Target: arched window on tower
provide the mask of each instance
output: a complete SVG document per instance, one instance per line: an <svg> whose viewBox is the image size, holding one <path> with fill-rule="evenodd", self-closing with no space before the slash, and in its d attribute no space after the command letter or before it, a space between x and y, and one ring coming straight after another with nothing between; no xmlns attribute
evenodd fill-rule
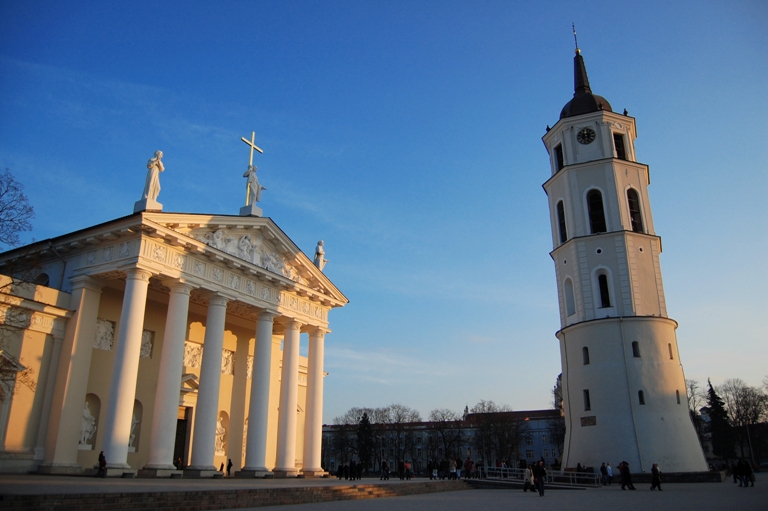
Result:
<svg viewBox="0 0 768 511"><path fill-rule="evenodd" d="M564 285L565 300L566 310L566 316L570 316L575 314L575 305L573 285L571 279L567 278Z"/></svg>
<svg viewBox="0 0 768 511"><path fill-rule="evenodd" d="M591 410L591 406L590 393L588 389L583 389L584 410L587 411Z"/></svg>
<svg viewBox="0 0 768 511"><path fill-rule="evenodd" d="M583 347L582 349L583 361L583 365L588 365L590 364L589 351L588 347Z"/></svg>
<svg viewBox="0 0 768 511"><path fill-rule="evenodd" d="M678 406L680 403L681 405L680 394L679 390L676 390L676 398Z"/></svg>
<svg viewBox="0 0 768 511"><path fill-rule="evenodd" d="M587 197L587 202L591 234L603 233L607 231L602 196L601 191L594 189L588 192Z"/></svg>
<svg viewBox="0 0 768 511"><path fill-rule="evenodd" d="M611 303L607 276L604 274L600 274L598 277L599 290L600 292L601 308L607 308L611 307Z"/></svg>
<svg viewBox="0 0 768 511"><path fill-rule="evenodd" d="M668 343L668 348L670 361L674 359L673 354L672 347L671 343Z"/></svg>
<svg viewBox="0 0 768 511"><path fill-rule="evenodd" d="M564 205L562 200L557 203L557 212L560 241L561 243L565 243L568 239L565 218Z"/></svg>
<svg viewBox="0 0 768 511"><path fill-rule="evenodd" d="M632 347L633 357L638 358L642 355L640 355L639 345L637 341L633 341L632 343Z"/></svg>
<svg viewBox="0 0 768 511"><path fill-rule="evenodd" d="M561 170L564 166L564 159L562 145L557 145L554 150L555 150L555 159L556 171L557 171Z"/></svg>
<svg viewBox="0 0 768 511"><path fill-rule="evenodd" d="M644 393L641 389L638 393L639 404L641 405L645 405L645 402Z"/></svg>
<svg viewBox="0 0 768 511"><path fill-rule="evenodd" d="M642 217L640 209L640 203L638 194L636 190L630 187L626 192L629 209L632 231L642 233L644 232Z"/></svg>

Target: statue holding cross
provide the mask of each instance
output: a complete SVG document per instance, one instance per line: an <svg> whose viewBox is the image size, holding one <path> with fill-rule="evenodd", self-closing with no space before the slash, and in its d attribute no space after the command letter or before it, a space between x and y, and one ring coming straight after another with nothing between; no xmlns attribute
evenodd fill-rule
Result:
<svg viewBox="0 0 768 511"><path fill-rule="evenodd" d="M263 154L263 150L255 145L255 132L253 132L250 141L244 137L240 139L247 144L250 148L249 165L247 170L242 176L247 178L246 193L246 206L240 209L240 215L245 216L261 216L262 210L255 205L260 201L262 191L267 189L260 184L256 175L257 167L253 165L253 155L255 150Z"/></svg>

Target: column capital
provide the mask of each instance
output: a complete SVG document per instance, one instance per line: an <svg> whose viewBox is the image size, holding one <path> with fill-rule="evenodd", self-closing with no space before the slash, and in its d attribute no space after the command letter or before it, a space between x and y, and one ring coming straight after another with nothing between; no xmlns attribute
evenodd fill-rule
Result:
<svg viewBox="0 0 768 511"><path fill-rule="evenodd" d="M300 330L303 325L303 323L295 319L291 318L289 318L285 323L285 329L288 330Z"/></svg>
<svg viewBox="0 0 768 511"><path fill-rule="evenodd" d="M150 278L153 274L152 272L141 268L133 268L126 270L126 278L132 280L142 280L148 282Z"/></svg>
<svg viewBox="0 0 768 511"><path fill-rule="evenodd" d="M172 291L170 292L180 293L189 295L196 286L188 282L185 279L167 278L162 280L162 284L167 287Z"/></svg>
<svg viewBox="0 0 768 511"><path fill-rule="evenodd" d="M215 291L209 291L202 293L202 296L209 300L209 305L214 306L226 306L227 303L232 300L231 298Z"/></svg>
<svg viewBox="0 0 768 511"><path fill-rule="evenodd" d="M312 337L319 338L324 338L324 336L328 333L330 333L330 330L326 328L322 327L315 327L308 331Z"/></svg>
<svg viewBox="0 0 768 511"><path fill-rule="evenodd" d="M258 321L274 321L274 319L278 314L278 313L271 311L268 310L264 310L259 313Z"/></svg>

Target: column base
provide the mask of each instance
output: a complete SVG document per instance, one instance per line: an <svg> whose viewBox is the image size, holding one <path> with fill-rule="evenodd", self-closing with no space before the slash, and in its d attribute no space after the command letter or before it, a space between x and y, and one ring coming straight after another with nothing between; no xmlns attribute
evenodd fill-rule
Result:
<svg viewBox="0 0 768 511"><path fill-rule="evenodd" d="M137 477L142 478L182 478L184 473L182 470L179 470L174 467L172 468L157 468L153 467L153 468L146 467L138 471Z"/></svg>
<svg viewBox="0 0 768 511"><path fill-rule="evenodd" d="M275 468L273 470L274 478L295 478L299 476L299 470L294 468L292 469L283 469Z"/></svg>
<svg viewBox="0 0 768 511"><path fill-rule="evenodd" d="M261 468L251 469L246 467L239 471L236 471L234 475L237 478L262 478L267 479L274 478L274 473L270 471L265 468Z"/></svg>
<svg viewBox="0 0 768 511"><path fill-rule="evenodd" d="M132 469L126 465L127 468L115 467L111 467L107 466L106 471L106 477L123 478L135 478L138 471L136 469Z"/></svg>
<svg viewBox="0 0 768 511"><path fill-rule="evenodd" d="M321 468L316 469L302 469L301 471L302 475L306 478L324 478L329 477L329 473Z"/></svg>
<svg viewBox="0 0 768 511"><path fill-rule="evenodd" d="M184 469L183 474L185 478L223 478L224 473L217 470L213 467L191 467Z"/></svg>
<svg viewBox="0 0 768 511"><path fill-rule="evenodd" d="M37 474L48 475L80 475L85 473L83 467L76 463L69 464L53 463L48 464L40 464L37 469Z"/></svg>

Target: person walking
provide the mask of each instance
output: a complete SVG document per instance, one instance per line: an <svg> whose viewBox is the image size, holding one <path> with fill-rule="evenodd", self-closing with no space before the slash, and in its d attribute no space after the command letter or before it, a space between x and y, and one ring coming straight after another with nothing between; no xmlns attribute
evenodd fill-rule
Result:
<svg viewBox="0 0 768 511"><path fill-rule="evenodd" d="M608 486L612 485L613 474L612 473L612 469L609 462L608 464L607 462L606 467Z"/></svg>
<svg viewBox="0 0 768 511"><path fill-rule="evenodd" d="M97 477L105 478L107 473L106 466L107 464L105 456L103 451L101 451L98 458L98 467Z"/></svg>
<svg viewBox="0 0 768 511"><path fill-rule="evenodd" d="M658 488L659 491L663 491L660 485L661 481L661 472L658 466L658 463L654 463L652 466L652 484L650 489L653 491Z"/></svg>
<svg viewBox="0 0 768 511"><path fill-rule="evenodd" d="M544 496L544 484L547 473L545 468L543 462L539 461L538 463L534 465L533 472L535 478L536 486L538 490L540 496Z"/></svg>
<svg viewBox="0 0 768 511"><path fill-rule="evenodd" d="M524 492L526 492L530 489L533 494L535 486L535 480L533 472L531 466L527 466L525 469L524 476L525 480L524 481Z"/></svg>
<svg viewBox="0 0 768 511"><path fill-rule="evenodd" d="M621 483L621 488L623 491L626 487L632 490L636 490L632 483L631 477L631 473L629 468L629 464L625 461L622 461L619 468L620 470L622 485Z"/></svg>
<svg viewBox="0 0 768 511"><path fill-rule="evenodd" d="M600 468L601 478L601 483L603 486L607 485L607 480L608 476L606 464L607 463L603 462Z"/></svg>

